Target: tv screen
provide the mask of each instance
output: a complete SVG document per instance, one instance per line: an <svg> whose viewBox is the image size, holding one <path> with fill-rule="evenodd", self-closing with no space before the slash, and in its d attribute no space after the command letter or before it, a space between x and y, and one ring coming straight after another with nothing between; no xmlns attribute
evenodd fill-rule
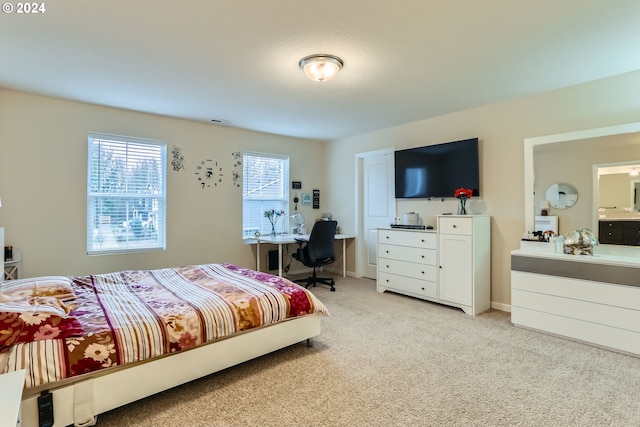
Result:
<svg viewBox="0 0 640 427"><path fill-rule="evenodd" d="M395 151L395 198L404 198L454 197L455 189L462 188L473 189L473 196L479 196L479 171L478 138L464 140Z"/></svg>

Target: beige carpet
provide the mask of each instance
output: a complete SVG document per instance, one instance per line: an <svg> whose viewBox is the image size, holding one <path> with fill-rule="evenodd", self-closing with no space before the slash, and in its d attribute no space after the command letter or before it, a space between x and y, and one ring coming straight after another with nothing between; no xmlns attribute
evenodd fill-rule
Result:
<svg viewBox="0 0 640 427"><path fill-rule="evenodd" d="M336 293L324 287L313 288L314 293L330 308L331 317L324 319L322 335L315 339L315 347L310 349L302 343L98 416L98 426L476 426L640 426L640 359L512 326L509 313L492 310L472 318L459 310L390 293L375 293L375 282L365 279L337 278Z"/></svg>

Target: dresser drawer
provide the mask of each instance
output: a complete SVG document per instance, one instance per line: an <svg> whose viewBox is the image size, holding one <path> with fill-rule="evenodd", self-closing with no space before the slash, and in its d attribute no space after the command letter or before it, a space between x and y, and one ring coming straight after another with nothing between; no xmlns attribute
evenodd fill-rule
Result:
<svg viewBox="0 0 640 427"><path fill-rule="evenodd" d="M384 244L380 244L378 256L382 258L389 259L399 260L431 265L436 265L436 249L430 249Z"/></svg>
<svg viewBox="0 0 640 427"><path fill-rule="evenodd" d="M436 281L437 274L435 265L428 265L390 259L379 258L378 271L384 273L388 273L425 280Z"/></svg>
<svg viewBox="0 0 640 427"><path fill-rule="evenodd" d="M378 232L378 242L381 244L387 244L426 248L433 249L437 249L437 238L436 233L413 231L404 231L381 229Z"/></svg>
<svg viewBox="0 0 640 427"><path fill-rule="evenodd" d="M393 290L403 293L430 298L437 298L437 289L436 282L432 281L428 281L385 273L380 273L378 279L378 286L386 289Z"/></svg>
<svg viewBox="0 0 640 427"><path fill-rule="evenodd" d="M447 217L449 218L440 217L439 220L438 232L445 234L452 234L471 235L473 230L473 218L467 217Z"/></svg>

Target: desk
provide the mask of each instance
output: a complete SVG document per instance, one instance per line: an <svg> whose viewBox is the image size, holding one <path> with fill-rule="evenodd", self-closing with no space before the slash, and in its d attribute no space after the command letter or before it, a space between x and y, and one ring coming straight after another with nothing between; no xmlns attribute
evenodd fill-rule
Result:
<svg viewBox="0 0 640 427"><path fill-rule="evenodd" d="M257 259L256 270L260 271L260 243L274 244L278 245L278 275L282 277L282 246L289 244L296 243L295 239L308 240L310 234L298 235L284 234L286 235L266 236L261 236L254 239L257 244ZM343 277L346 277L346 240L349 239L355 238L355 236L342 234L335 234L335 240L342 240Z"/></svg>

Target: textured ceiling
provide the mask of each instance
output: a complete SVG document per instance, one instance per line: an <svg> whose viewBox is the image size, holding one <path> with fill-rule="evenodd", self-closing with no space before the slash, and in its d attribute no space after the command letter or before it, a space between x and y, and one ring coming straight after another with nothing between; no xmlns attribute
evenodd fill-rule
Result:
<svg viewBox="0 0 640 427"><path fill-rule="evenodd" d="M0 87L105 105L207 122L214 118L231 122L231 126L271 133L314 139L335 139L517 97L534 94L640 69L640 0L364 0L184 0L57 0L45 2L46 12L38 14L1 13L0 18ZM302 57L315 53L328 53L342 57L345 68L331 82L317 83L306 80L297 63Z"/></svg>

